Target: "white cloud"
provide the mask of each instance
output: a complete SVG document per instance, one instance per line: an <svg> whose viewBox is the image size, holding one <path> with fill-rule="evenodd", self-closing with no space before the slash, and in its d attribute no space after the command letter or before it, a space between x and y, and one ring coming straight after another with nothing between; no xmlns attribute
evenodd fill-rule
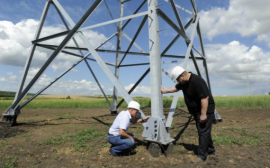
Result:
<svg viewBox="0 0 270 168"><path fill-rule="evenodd" d="M16 81L17 80L17 76L12 73L13 72L9 72L7 73L8 75L8 79L11 81Z"/></svg>
<svg viewBox="0 0 270 168"><path fill-rule="evenodd" d="M0 59L0 64L18 66L24 66L27 59L30 53L31 46L31 42L34 38L37 27L39 22L32 19L28 19L19 22L15 24L9 21L0 21L0 48L1 52ZM52 63L51 69L55 70L64 70L68 68L78 60L79 58L60 53ZM53 52L39 47L37 47L31 65L34 67L39 67L44 64L51 54ZM96 47L100 45L106 39L105 35L99 33L91 30L83 32L93 46ZM44 37L50 35L64 31L65 31L65 27L58 25L60 26L45 26L42 30L40 37ZM43 42L46 44L59 45L62 41L64 37L60 37L49 41ZM105 47L111 48L115 47L111 43L106 43ZM81 40L78 40L79 45L84 46ZM72 40L69 41L71 45L75 46Z"/></svg>
<svg viewBox="0 0 270 168"><path fill-rule="evenodd" d="M2 77L0 77L0 81L2 82L6 81L6 78Z"/></svg>
<svg viewBox="0 0 270 168"><path fill-rule="evenodd" d="M258 42L262 42L266 43L269 48L270 48L270 33L266 34L262 34L257 36L256 41Z"/></svg>
<svg viewBox="0 0 270 168"><path fill-rule="evenodd" d="M206 45L208 67L209 73L212 77L213 81L210 82L216 86L226 88L242 89L248 87L253 90L252 93L255 94L262 94L269 90L269 75L270 63L269 52L263 51L260 47L256 46L248 47L244 45L237 41L233 41L227 44L216 44Z"/></svg>
<svg viewBox="0 0 270 168"><path fill-rule="evenodd" d="M78 94L85 95L100 95L102 94L97 84L91 81L86 81L88 80L83 79L79 81L77 80L73 80L59 79L46 90L45 89L44 93L49 94L75 94L80 95ZM56 79L46 74L44 74L40 76L40 77L36 82L29 92L34 93L47 86ZM39 68L30 68L27 76L25 84L27 85L29 82L36 74L39 70ZM112 94L111 91L113 89L107 88L105 88L105 87L101 85L101 86L107 95ZM10 85L14 85L15 87L14 88L18 87L17 85L10 83ZM9 91L15 91L13 90L15 89L11 90ZM9 74L12 75L12 74L13 73Z"/></svg>
<svg viewBox="0 0 270 168"><path fill-rule="evenodd" d="M132 93L134 95L149 95L151 92L151 88L147 86L137 86ZM129 85L124 87L126 91L128 91L135 85L133 84L129 84Z"/></svg>
<svg viewBox="0 0 270 168"><path fill-rule="evenodd" d="M270 9L269 11L270 1L268 0L262 0L259 2L252 0L230 0L230 4L227 9L223 8L214 7L209 11L201 11L201 26L202 30L206 35L209 40L221 34L232 33L237 33L241 34L241 36L245 37L249 36L254 35L258 36L258 41L262 41L265 42L270 43L269 37L270 27ZM266 38L264 34L267 36Z"/></svg>

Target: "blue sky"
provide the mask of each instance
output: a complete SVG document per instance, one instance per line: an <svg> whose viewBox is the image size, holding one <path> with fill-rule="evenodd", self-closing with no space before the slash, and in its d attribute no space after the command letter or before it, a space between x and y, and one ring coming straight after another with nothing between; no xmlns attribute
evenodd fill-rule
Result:
<svg viewBox="0 0 270 168"><path fill-rule="evenodd" d="M267 94L270 90L270 80L269 76L270 62L270 13L269 9L270 1L266 0L255 1L251 0L206 0L202 1L196 0L200 16L200 23L208 65L213 96L222 96L257 95ZM17 91L29 52L46 0L35 1L31 0L0 0L0 90L11 91ZM50 94L59 94L100 95L101 93L94 79L83 62L43 93ZM30 91L34 93L51 82L59 75L80 59L60 53ZM92 3L94 0L59 0L60 3L76 23ZM143 73L147 70L149 66L139 66L137 67L124 67L120 69L120 82L127 89L131 88ZM83 32L93 46L97 46L113 34L116 30L115 25L111 24L106 26L92 29ZM41 35L45 36L63 31L66 31L55 9L51 6ZM41 66L48 58L52 52L41 48L37 48L29 73L26 84L37 72ZM82 27L88 26L111 20L104 1ZM89 62L106 94L111 95L114 87L97 63ZM161 44L161 53L175 36L176 32L160 18L160 29L165 29L160 32ZM134 92L133 96L149 96L151 91L149 74ZM147 22L135 42L145 51L149 51ZM123 31L132 39L140 24L143 17L137 17ZM125 3L124 16L131 15L143 0L135 0ZM184 41L180 39L167 54L185 55L186 46L182 45ZM136 56L128 55L123 64L138 63L146 63L150 60L143 56ZM119 4L117 0L106 0L114 18L119 17ZM160 8L175 21L170 3L160 0ZM115 63L115 54L100 54L104 61L111 63ZM177 4L187 9L192 10L189 0L174 0ZM102 49L116 49L116 38L112 38ZM175 84L163 74L162 79L163 87L169 87ZM180 16L185 24L191 16L186 12L179 10ZM122 51L126 51L129 44L128 40L123 37ZM162 64L163 68L169 71L178 64ZM186 70L195 72L191 60ZM53 44L59 44L62 38L47 42ZM130 50L138 52L137 48L133 46ZM162 61L177 60L163 58ZM194 46L198 46L198 42L194 41ZM139 11L146 11L146 6ZM190 34L191 30L186 31Z"/></svg>

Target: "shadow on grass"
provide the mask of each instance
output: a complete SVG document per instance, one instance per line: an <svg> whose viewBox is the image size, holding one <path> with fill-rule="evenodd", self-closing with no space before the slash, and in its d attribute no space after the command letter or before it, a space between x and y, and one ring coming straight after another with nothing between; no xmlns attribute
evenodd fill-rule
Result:
<svg viewBox="0 0 270 168"><path fill-rule="evenodd" d="M194 121L193 117L191 114L188 118L188 121L183 125L179 127L183 127L176 136L175 138L174 136L175 141L174 142L174 146L178 140L179 140L181 136L185 131L191 122ZM183 110L179 109L181 114L186 113L188 113ZM174 116L180 115L178 114Z"/></svg>
<svg viewBox="0 0 270 168"><path fill-rule="evenodd" d="M183 146L186 150L190 151L194 151L192 152L196 155L198 155L198 145L191 144L181 143L179 145Z"/></svg>
<svg viewBox="0 0 270 168"><path fill-rule="evenodd" d="M0 139L8 138L17 136L17 135L21 134L26 133L26 131L11 127L4 126L0 126Z"/></svg>

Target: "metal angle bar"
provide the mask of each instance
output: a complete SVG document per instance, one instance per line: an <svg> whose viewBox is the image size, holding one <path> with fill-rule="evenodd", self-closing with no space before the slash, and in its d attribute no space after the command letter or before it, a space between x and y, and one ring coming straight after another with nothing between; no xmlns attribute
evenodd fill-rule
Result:
<svg viewBox="0 0 270 168"><path fill-rule="evenodd" d="M178 39L180 36L178 33L176 36L172 41L163 51L161 55L161 56L167 52L173 45Z"/></svg>
<svg viewBox="0 0 270 168"><path fill-rule="evenodd" d="M32 43L36 43L48 40L59 37L66 35L70 32L68 31L70 30L66 31L55 34L45 37L38 39L32 41Z"/></svg>
<svg viewBox="0 0 270 168"><path fill-rule="evenodd" d="M140 32L146 21L148 16L144 16L144 17L135 35L132 40L132 41L129 46L126 52L122 58L118 66L120 66L123 61L125 58L130 49L135 41Z"/></svg>
<svg viewBox="0 0 270 168"><path fill-rule="evenodd" d="M172 46L177 40L180 36L178 33L176 36L172 41L164 50L161 55L162 57L166 57L167 56L163 56ZM191 25L192 21L192 19L190 19L190 21L186 24L184 28L185 30Z"/></svg>
<svg viewBox="0 0 270 168"><path fill-rule="evenodd" d="M117 89L120 94L125 100L128 103L133 100L132 98L126 91L119 81L110 70L106 65L99 55L92 46L87 39L83 34L81 31L79 34L80 36L87 46L87 47L92 54L93 56L97 61L100 66L107 76L111 81ZM141 112L141 116L143 117L145 116L143 112L144 111L139 111ZM144 122L143 125L145 126Z"/></svg>
<svg viewBox="0 0 270 168"><path fill-rule="evenodd" d="M194 28L191 35L191 41L188 45L188 48L186 53L186 57L184 61L183 68L185 69L187 65L189 57L192 47L195 35L195 34L197 27L199 19L199 16L197 16L196 20L194 24L195 24L194 27ZM196 63L196 62L197 61L193 62Z"/></svg>
<svg viewBox="0 0 270 168"><path fill-rule="evenodd" d="M145 65L149 65L151 63L142 63L138 64L130 64L122 65L119 67L123 67L134 66L138 66Z"/></svg>
<svg viewBox="0 0 270 168"><path fill-rule="evenodd" d="M34 45L32 45L31 50L29 57L28 57L24 67L23 73L19 87L17 92L16 93L13 103L13 105L18 98L20 94L21 95L22 90L24 86L25 82L31 62L32 62L33 55L35 51L36 46ZM44 7L40 20L38 28L35 35L35 39L38 39L40 35L40 33L42 29L46 16L50 6L50 2L48 1L47 1ZM8 113L12 106L10 106L6 111L6 113Z"/></svg>
<svg viewBox="0 0 270 168"><path fill-rule="evenodd" d="M201 46L201 51L203 56L206 57L205 54L203 43L203 42L200 29L200 24L198 21L197 29L197 33L199 38L200 48Z"/></svg>
<svg viewBox="0 0 270 168"><path fill-rule="evenodd" d="M52 0L52 3L57 11L59 16L60 16L61 19L67 30L71 30L70 29L68 26L68 25L65 20L62 14L58 8Z"/></svg>
<svg viewBox="0 0 270 168"><path fill-rule="evenodd" d="M194 11L196 15L198 12L195 2L194 1L194 0L190 0L191 3Z"/></svg>
<svg viewBox="0 0 270 168"><path fill-rule="evenodd" d="M54 50L58 47L57 45L53 45L41 44L37 44L37 46L49 49ZM114 37L116 33L114 34L108 38L97 47L96 50L101 47L107 42ZM61 52L74 56L82 58L83 56L63 50ZM88 51L88 49L86 48L81 48L77 47L75 48L80 50L84 50ZM93 59L87 57L86 59L88 59L88 60L96 62L96 61L97 60ZM69 47L65 46L64 48L69 49L74 49L75 47ZM115 66L115 65L105 62L108 65L116 67Z"/></svg>
<svg viewBox="0 0 270 168"><path fill-rule="evenodd" d="M103 0L96 0L92 5L86 12L83 16L78 22L72 29L61 43L59 46L53 53L45 63L40 69L37 73L25 88L21 94L15 102L15 103L11 105L12 106L10 107L15 109L26 95L30 89L38 79L43 73L56 56L57 56L68 42L74 35L77 31L82 25L88 17L94 10L102 1Z"/></svg>
<svg viewBox="0 0 270 168"><path fill-rule="evenodd" d="M183 31L178 28L178 26L176 26L172 20L162 11L161 11L159 8L158 13L162 19L166 22L177 32L188 42L190 42L190 40Z"/></svg>
<svg viewBox="0 0 270 168"><path fill-rule="evenodd" d="M128 94L131 94L134 90L140 83L150 71L150 68L148 68L145 72L133 86L128 92ZM123 99L118 103L117 108L119 108L124 101L124 99Z"/></svg>
<svg viewBox="0 0 270 168"><path fill-rule="evenodd" d="M189 60L187 54L190 54L191 56L196 69L199 76L201 76L195 57L190 47L193 43L194 38L195 34L195 30L194 28L192 34L191 39L192 37L191 41L187 42L186 40L186 43L188 47L187 52L188 52L190 53L186 53L186 57L184 61L184 68L186 68L188 60ZM171 4L173 9L179 25L181 29L182 29L185 34L186 34L185 29L183 25L179 14L177 8L176 10L176 5L174 1L175 0L171 0ZM197 16L195 21L196 23L195 22L195 27L197 26L198 20L198 16Z"/></svg>
<svg viewBox="0 0 270 168"><path fill-rule="evenodd" d="M87 48L73 47L69 46L65 46L64 49L75 50L79 50L88 51L88 49ZM39 44L38 42L37 46L48 47L52 48L56 48L59 46L57 45L42 44Z"/></svg>
<svg viewBox="0 0 270 168"><path fill-rule="evenodd" d="M165 124L167 128L171 127L171 126L173 119L174 115L178 100L180 96L180 92L176 92L175 94L174 92L174 96L173 100L171 104L170 111L169 111L167 119L166 124ZM164 72L166 76L167 76L171 79L174 80L170 74L171 73L169 73L162 68L162 72ZM175 80L174 82L176 82Z"/></svg>
<svg viewBox="0 0 270 168"><path fill-rule="evenodd" d="M118 91L122 96L125 100L127 102L128 102L132 101L132 97L128 94L124 88L120 83L116 77L114 76L110 70L106 65L99 55L92 46L84 35L80 31L79 36L84 41L87 46L87 47L92 54L93 56L97 61L100 66L107 76L116 87ZM60 4L59 4L61 8L60 10L63 14L69 23L69 24L73 25L74 23L73 21L66 12L61 6ZM141 113L142 117L144 117L145 116L142 110ZM143 126L145 126L145 123L143 123Z"/></svg>
<svg viewBox="0 0 270 168"><path fill-rule="evenodd" d="M133 0L126 0L122 3L125 3Z"/></svg>
<svg viewBox="0 0 270 168"><path fill-rule="evenodd" d="M46 87L39 92L22 105L19 107L22 108L35 98L35 97L44 91L59 79L62 77L73 68L76 66L83 60L85 61L87 65L90 70L90 71L98 84L103 94L104 92L100 86L100 85L95 76L87 61L84 59L89 59L93 61L96 61L93 59L91 59L87 57L91 54L89 53L88 55L84 56L82 56L83 54L80 49L81 55L79 55L72 53L63 51L62 49L62 52L65 52L65 53L80 57L82 57L82 59L78 62L76 63L78 64L75 64L69 69L57 78ZM61 16L62 20L64 23L67 29L69 30L69 29L65 21L64 20L64 19L59 10L57 10ZM98 47L97 48L101 47L104 43L111 39L113 37L110 37ZM75 39L73 38L75 44L78 48L78 45ZM110 103L107 98L105 94L104 95L104 96L107 100L109 105L110 105ZM46 47L50 49L52 49L50 48L55 49L51 47L52 48ZM57 7L56 9L58 9Z"/></svg>
<svg viewBox="0 0 270 168"><path fill-rule="evenodd" d="M205 58L206 58L206 57L204 49L203 42L200 29L200 23L198 22L197 28L197 32L199 39L200 44L202 53ZM203 61L203 63L205 70L207 81L208 86L210 91L210 93L212 93L210 81L209 76L208 69L206 61L206 59Z"/></svg>
<svg viewBox="0 0 270 168"><path fill-rule="evenodd" d="M85 60L85 62L92 75L94 78L94 79L98 85L98 86L100 89L106 100L110 107L111 105L111 104L106 95L100 84L93 71L88 62Z"/></svg>
<svg viewBox="0 0 270 168"><path fill-rule="evenodd" d="M149 55L150 62L150 66L151 72L150 70L151 88L151 116L154 117L164 119L165 117L163 113L163 99L160 91L161 81L161 59L160 46L159 27L159 21L157 9L158 4L158 0L148 0L148 9L149 13L148 22L149 42L149 51L150 57Z"/></svg>
<svg viewBox="0 0 270 168"><path fill-rule="evenodd" d="M143 6L146 2L148 0L144 0L142 3L136 10L133 14L133 15L137 13ZM124 29L132 19L130 19L123 25L122 30L124 30Z"/></svg>
<svg viewBox="0 0 270 168"><path fill-rule="evenodd" d="M176 18L181 30L183 31L185 35L186 35L186 34L182 21L177 9L176 10L176 5L174 1L175 0L169 0L171 1L171 5L174 11Z"/></svg>
<svg viewBox="0 0 270 168"><path fill-rule="evenodd" d="M21 109L29 103L35 98L43 92L52 85L66 74L72 69L75 67L84 60L91 54L89 53L80 60L76 63L74 64L64 72L56 78L51 82L49 82L51 83L40 90L34 95L21 105L20 104L19 109Z"/></svg>
<svg viewBox="0 0 270 168"><path fill-rule="evenodd" d="M107 4L106 0L104 0L105 5L112 19L114 19L110 10ZM117 29L117 26L115 22L114 24Z"/></svg>
<svg viewBox="0 0 270 168"><path fill-rule="evenodd" d="M176 4L176 7L192 15L192 12L180 6L181 6ZM169 2L169 0L164 0L165 2L171 3L171 2ZM171 0L170 0L171 1Z"/></svg>
<svg viewBox="0 0 270 168"><path fill-rule="evenodd" d="M72 28L75 24L75 22L73 22L73 21L70 17L66 17L66 14L63 14L62 10L63 12L64 10L64 9L58 1L59 0L52 0L54 4L63 15L67 21L70 25Z"/></svg>
<svg viewBox="0 0 270 168"><path fill-rule="evenodd" d="M118 24L117 31L117 51L121 50L122 38L121 34L122 32L122 22L121 20ZM116 109L117 103L117 90L114 86L113 91L113 102L111 107L111 111L112 115L113 113L117 113L117 107ZM117 52L115 56L115 75L118 79L119 77L119 66L118 66L120 59L120 53ZM122 18L123 16L124 11L124 7L123 0L121 0L120 5L120 10L119 17Z"/></svg>
<svg viewBox="0 0 270 168"><path fill-rule="evenodd" d="M79 50L88 51L88 49L86 48L77 47L65 46L64 49L75 50ZM107 41L106 39L103 43L102 42L98 48L95 49L98 50L100 49L97 49L101 47L107 42L114 37L117 33L116 33L114 34L108 38L107 37ZM51 47L56 48L58 47L58 45L54 45L44 44L37 44L37 46L47 47Z"/></svg>
<svg viewBox="0 0 270 168"><path fill-rule="evenodd" d="M117 53L117 52L123 54L125 54L125 51L121 51L109 50L97 49L96 51L98 52ZM181 55L175 55L161 54L162 57L175 58L185 58L185 56ZM129 55L145 56L149 57L149 53L144 53L132 52L128 52ZM196 59L201 59L201 57L197 57ZM165 53L164 50L163 53Z"/></svg>
<svg viewBox="0 0 270 168"><path fill-rule="evenodd" d="M205 58L193 45L192 47L201 57Z"/></svg>
<svg viewBox="0 0 270 168"><path fill-rule="evenodd" d="M67 30L70 30L67 23L66 22L63 16L57 7L54 3L52 3L55 7L59 15ZM74 42L76 46L76 47L80 47L79 46L75 38L73 37L72 39ZM82 50L79 50L80 53L83 57L83 53Z"/></svg>
<svg viewBox="0 0 270 168"><path fill-rule="evenodd" d="M124 54L127 52L125 51L121 51L109 50L97 49L96 51L100 52L111 53L117 53ZM129 50L128 54L131 55L136 55L141 56L139 55L144 56L149 56L149 53L145 53L135 52L130 52Z"/></svg>
<svg viewBox="0 0 270 168"><path fill-rule="evenodd" d="M169 64L176 63L180 63L183 61L181 60L175 60L171 61L163 61L162 64ZM195 57L195 59L202 60L204 60L204 58L200 57ZM178 56L178 58L186 58L186 56ZM192 59L191 55L189 58L190 59Z"/></svg>
<svg viewBox="0 0 270 168"><path fill-rule="evenodd" d="M166 123L166 127L171 127L171 126L173 119L174 115L178 100L180 96L180 92L175 92L177 93L174 93L173 101L172 102L168 115Z"/></svg>
<svg viewBox="0 0 270 168"><path fill-rule="evenodd" d="M185 31L193 22L193 18L191 18L185 26L184 25Z"/></svg>
<svg viewBox="0 0 270 168"><path fill-rule="evenodd" d="M136 48L143 53L147 53L135 42L133 43ZM128 41L132 42L132 40L128 35L123 32L123 35Z"/></svg>
<svg viewBox="0 0 270 168"><path fill-rule="evenodd" d="M81 58L84 56L80 55L70 52L63 50L60 52L67 54L72 55L70 56L75 56ZM42 46L44 45L37 45L37 46L52 50L55 50L55 48L47 46L48 45ZM85 58L88 60L96 62L96 60L91 58ZM116 66L110 63L105 62L107 65L115 67Z"/></svg>
<svg viewBox="0 0 270 168"><path fill-rule="evenodd" d="M144 12L142 12L137 14L128 16L113 20L101 23L91 26L85 27L80 29L79 31L82 31L91 29L102 26L110 24L121 21L129 19L138 17L148 15L148 11Z"/></svg>

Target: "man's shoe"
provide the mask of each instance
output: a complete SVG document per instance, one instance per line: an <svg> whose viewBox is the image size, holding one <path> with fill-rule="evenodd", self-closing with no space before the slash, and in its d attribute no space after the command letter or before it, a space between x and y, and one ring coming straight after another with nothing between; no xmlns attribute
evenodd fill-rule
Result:
<svg viewBox="0 0 270 168"><path fill-rule="evenodd" d="M215 154L215 148L212 149L208 148L208 152L207 150L208 155Z"/></svg>
<svg viewBox="0 0 270 168"><path fill-rule="evenodd" d="M110 149L109 152L112 156L120 156L118 154L112 151L112 149Z"/></svg>
<svg viewBox="0 0 270 168"><path fill-rule="evenodd" d="M204 161L204 160L197 156L196 156L192 158L191 161L193 163L203 163Z"/></svg>

